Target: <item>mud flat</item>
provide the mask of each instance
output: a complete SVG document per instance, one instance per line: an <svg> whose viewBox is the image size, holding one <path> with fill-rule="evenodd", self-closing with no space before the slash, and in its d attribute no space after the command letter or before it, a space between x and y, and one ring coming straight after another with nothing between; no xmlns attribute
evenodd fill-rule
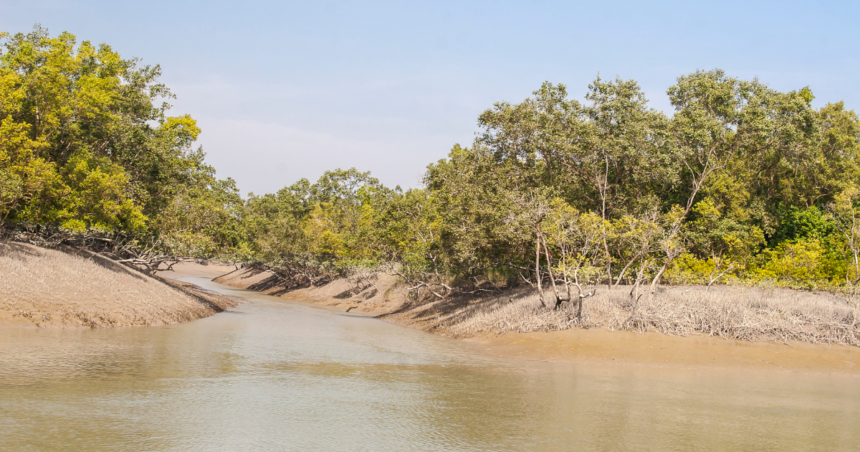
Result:
<svg viewBox="0 0 860 452"><path fill-rule="evenodd" d="M187 283L151 277L97 255L85 253L72 254L14 242L0 242L0 326L31 327L91 327L138 326L172 324L206 317L237 305L238 299L209 292Z"/></svg>
<svg viewBox="0 0 860 452"><path fill-rule="evenodd" d="M519 360L563 363L567 362L634 365L692 370L706 368L740 371L773 371L836 374L848 374L860 378L860 348L852 346L793 342L787 343L738 341L704 336L670 336L654 332L610 331L606 329L574 329L560 331L477 336L464 340L479 345L489 355Z"/></svg>

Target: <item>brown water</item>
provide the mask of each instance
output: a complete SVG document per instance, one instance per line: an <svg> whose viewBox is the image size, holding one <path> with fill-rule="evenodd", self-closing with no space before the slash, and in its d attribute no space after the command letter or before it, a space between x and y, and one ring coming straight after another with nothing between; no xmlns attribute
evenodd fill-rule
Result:
<svg viewBox="0 0 860 452"><path fill-rule="evenodd" d="M443 338L374 320L219 286L202 278L184 278L207 288L248 297L252 302L212 317L177 326L91 330L44 330L0 329L0 451L54 450L215 451L269 450L320 451L581 451L649 450L672 451L719 450L772 451L797 450L860 450L860 380L857 376L782 372L750 372L704 368L670 369L641 366L524 362L487 357L476 345Z"/></svg>

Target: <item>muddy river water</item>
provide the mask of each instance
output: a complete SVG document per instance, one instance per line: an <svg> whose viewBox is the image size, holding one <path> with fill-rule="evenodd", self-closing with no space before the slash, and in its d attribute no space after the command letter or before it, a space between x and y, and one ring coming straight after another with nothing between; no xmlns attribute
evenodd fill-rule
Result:
<svg viewBox="0 0 860 452"><path fill-rule="evenodd" d="M224 313L185 324L159 327L86 330L0 329L0 450L259 451L585 451L806 450L811 451L860 450L860 378L856 374L727 370L708 368L666 368L637 365L526 361L491 357L472 343L452 340L368 318L220 286L203 278L185 278L206 288L247 298L251 301Z"/></svg>

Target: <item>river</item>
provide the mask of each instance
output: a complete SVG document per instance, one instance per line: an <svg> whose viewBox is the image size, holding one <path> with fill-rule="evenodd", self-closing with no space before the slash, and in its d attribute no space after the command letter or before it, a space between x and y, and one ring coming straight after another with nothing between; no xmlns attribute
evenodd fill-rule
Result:
<svg viewBox="0 0 860 452"><path fill-rule="evenodd" d="M556 363L503 359L486 355L476 344L444 338L365 317L221 286L202 277L180 278L211 290L247 298L250 302L208 318L180 325L89 330L0 329L0 450L271 451L670 451L727 450L764 451L808 450L813 451L860 450L860 379L855 375L656 367L618 364Z"/></svg>

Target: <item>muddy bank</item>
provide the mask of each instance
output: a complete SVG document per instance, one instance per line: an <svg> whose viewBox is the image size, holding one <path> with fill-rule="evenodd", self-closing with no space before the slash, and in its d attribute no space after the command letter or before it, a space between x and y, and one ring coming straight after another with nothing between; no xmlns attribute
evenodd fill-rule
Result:
<svg viewBox="0 0 860 452"><path fill-rule="evenodd" d="M180 323L212 315L237 304L237 299L205 291L190 284L148 276L102 257L68 253L15 242L0 242L0 326L37 327L101 327L158 325Z"/></svg>
<svg viewBox="0 0 860 452"><path fill-rule="evenodd" d="M378 316L397 312L403 305L407 298L407 290L397 286L397 278L389 275L380 276L373 280L360 283L352 282L346 279L338 279L327 284L319 286L299 288L286 287L273 272L257 268L236 269L212 280L217 283L236 288L252 290L268 295L315 303L327 306L336 307L352 312ZM184 269L175 267L179 273Z"/></svg>
<svg viewBox="0 0 860 452"><path fill-rule="evenodd" d="M203 277L213 279L231 272L238 269L235 265L200 261L192 261L190 262L180 262L172 266L172 270L168 271L160 271L155 274L161 278L168 279L175 279L179 277L189 276L194 277Z"/></svg>
<svg viewBox="0 0 860 452"><path fill-rule="evenodd" d="M581 317L577 304L567 303L554 310L545 308L533 288L527 287L438 298L425 292L422 297L409 296L393 276L380 276L372 280L365 279L359 282L339 279L322 286L297 289L286 288L274 273L257 268L235 270L214 280L219 283L240 288L371 313L391 322L453 337L464 338L489 334L559 331L577 327L643 332L654 331L676 336L700 335L747 341L797 342L860 345L860 305L836 294L772 288L727 286L707 288L702 286L673 286L660 288L653 297L631 298L629 287L597 288L594 296L583 299Z"/></svg>
<svg viewBox="0 0 860 452"><path fill-rule="evenodd" d="M663 289L655 301L637 306L640 311L635 318L630 312L624 287L585 301L582 324L576 320L572 305L553 312L542 308L533 290L523 288L482 296L451 297L443 300L409 298L395 278L384 277L363 288L346 280L338 280L322 286L292 290L282 285L273 273L259 269L239 269L215 279L217 283L286 298L312 302L376 316L389 322L476 343L492 354L530 360L553 361L622 361L627 363L754 368L860 373L860 348L826 339L844 337L852 319L853 307L834 295L774 289L723 287L707 290L695 287L674 287ZM628 325L629 331L618 331L632 318L643 323Z"/></svg>
<svg viewBox="0 0 860 452"><path fill-rule="evenodd" d="M613 363L690 369L711 368L754 371L761 370L774 371L840 373L860 376L860 347L826 344L755 342L731 340L705 336L670 336L655 332L637 333L630 331L610 331L602 328L588 329L574 328L562 331L477 336L464 340L477 344L489 355L528 361Z"/></svg>

